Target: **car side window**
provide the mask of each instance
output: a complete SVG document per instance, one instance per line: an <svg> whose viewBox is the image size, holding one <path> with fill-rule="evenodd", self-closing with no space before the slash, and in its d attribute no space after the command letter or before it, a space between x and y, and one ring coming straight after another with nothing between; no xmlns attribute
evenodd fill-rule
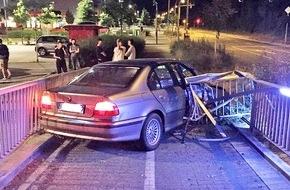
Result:
<svg viewBox="0 0 290 190"><path fill-rule="evenodd" d="M63 43L67 43L67 42L66 38L62 38L62 37L57 40L59 40Z"/></svg>
<svg viewBox="0 0 290 190"><path fill-rule="evenodd" d="M160 81L161 88L166 88L174 86L174 82L169 70L167 68L165 65L159 65L158 67L153 70L155 71L158 78L159 78L159 83Z"/></svg>
<svg viewBox="0 0 290 190"><path fill-rule="evenodd" d="M177 64L172 64L170 65L175 76L177 80L179 86L182 86L183 85L182 80L182 76L180 76L180 73L178 71L179 69Z"/></svg>
<svg viewBox="0 0 290 190"><path fill-rule="evenodd" d="M189 77L195 76L194 73L193 73L187 68L182 65L179 65L180 70L184 78Z"/></svg>
<svg viewBox="0 0 290 190"><path fill-rule="evenodd" d="M56 43L57 42L57 38L53 37L45 37L43 40L44 42L49 43Z"/></svg>
<svg viewBox="0 0 290 190"><path fill-rule="evenodd" d="M43 41L43 37L40 37L37 41L37 43L42 43Z"/></svg>
<svg viewBox="0 0 290 190"><path fill-rule="evenodd" d="M151 91L152 90L157 90L161 89L161 86L159 82L159 79L155 72L153 71L150 76L148 80L148 85Z"/></svg>

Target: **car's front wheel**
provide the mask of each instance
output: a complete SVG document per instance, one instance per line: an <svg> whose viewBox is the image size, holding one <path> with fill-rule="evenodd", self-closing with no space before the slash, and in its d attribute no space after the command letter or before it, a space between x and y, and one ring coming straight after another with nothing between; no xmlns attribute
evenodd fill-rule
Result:
<svg viewBox="0 0 290 190"><path fill-rule="evenodd" d="M163 134L163 124L162 120L158 114L153 113L148 116L143 126L141 134L140 141L141 144L143 149L148 151L156 149L159 145Z"/></svg>
<svg viewBox="0 0 290 190"><path fill-rule="evenodd" d="M48 54L47 53L46 49L41 47L41 48L38 49L38 53L40 56L44 56Z"/></svg>

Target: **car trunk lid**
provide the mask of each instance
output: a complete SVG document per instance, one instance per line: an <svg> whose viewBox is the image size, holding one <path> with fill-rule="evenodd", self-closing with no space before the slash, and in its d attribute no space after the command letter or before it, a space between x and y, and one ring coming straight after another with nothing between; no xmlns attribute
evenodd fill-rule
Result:
<svg viewBox="0 0 290 190"><path fill-rule="evenodd" d="M107 99L108 96L116 94L121 92L125 89L123 88L101 87L91 87L81 86L70 85L58 88L50 90L52 94L55 104L54 111L59 114L64 114L70 116L92 117L94 114L94 110L97 103Z"/></svg>

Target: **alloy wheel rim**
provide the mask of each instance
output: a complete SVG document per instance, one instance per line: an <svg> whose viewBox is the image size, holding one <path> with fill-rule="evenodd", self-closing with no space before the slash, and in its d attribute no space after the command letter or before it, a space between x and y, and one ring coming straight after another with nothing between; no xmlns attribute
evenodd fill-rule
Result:
<svg viewBox="0 0 290 190"><path fill-rule="evenodd" d="M39 54L43 56L44 54L45 56L45 50L44 49L40 49L39 52Z"/></svg>
<svg viewBox="0 0 290 190"><path fill-rule="evenodd" d="M147 128L146 129L146 136L147 142L151 145L156 145L154 144L158 143L160 136L160 129L161 131L160 122L156 119L152 119L148 124Z"/></svg>

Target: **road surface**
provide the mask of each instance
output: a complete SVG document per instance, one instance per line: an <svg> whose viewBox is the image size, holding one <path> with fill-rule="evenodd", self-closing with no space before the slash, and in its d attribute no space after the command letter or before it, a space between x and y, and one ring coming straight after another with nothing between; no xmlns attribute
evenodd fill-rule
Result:
<svg viewBox="0 0 290 190"><path fill-rule="evenodd" d="M188 190L221 189L246 190L251 189L264 190L268 189L279 190L289 190L290 182L275 169L239 136L228 142L200 142L196 140L189 140L184 144L172 136L168 135L157 150L150 152L143 152L138 149L135 142L119 143L106 143L102 142L71 139L58 140L54 145L32 163L21 173L17 176L5 190L19 189L20 190L28 189L47 190L69 190L74 189L78 190L95 189L105 190L110 189L130 189L135 190L139 189L152 190L158 189L163 190L172 190L183 189Z"/></svg>
<svg viewBox="0 0 290 190"><path fill-rule="evenodd" d="M251 39L251 37L246 35L238 35L223 33L221 33L219 43L225 45L226 49L238 59L236 59L239 63L248 64L267 63L272 64L270 63L276 64L274 63L290 64L290 45L284 46L286 45L280 44L271 43L264 41L260 41ZM216 33L211 31L201 30L190 30L190 36L192 40L200 40L204 39L212 43L216 40Z"/></svg>

